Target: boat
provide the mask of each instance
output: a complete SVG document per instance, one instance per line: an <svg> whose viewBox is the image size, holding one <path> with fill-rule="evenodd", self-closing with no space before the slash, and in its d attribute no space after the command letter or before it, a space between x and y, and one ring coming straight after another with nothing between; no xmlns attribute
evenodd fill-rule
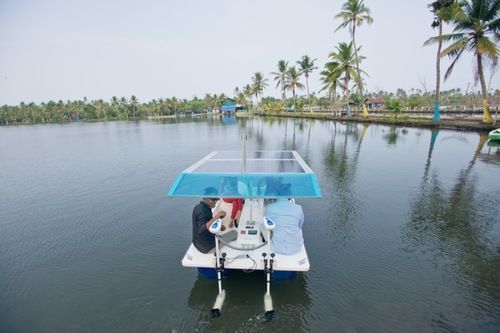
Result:
<svg viewBox="0 0 500 333"><path fill-rule="evenodd" d="M238 226L236 240L227 243L223 243L222 219L217 220L208 228L215 236L215 253L202 253L191 243L182 259L182 266L196 268L206 277L208 272L212 272L213 278L217 278L218 292L214 305L211 310L214 317L219 317L225 297L225 291L222 286L222 278L228 270L260 270L265 272L266 292L264 296L264 308L266 316L270 316L274 313L270 291L271 280L288 278L310 269L310 263L304 243L297 254L289 255L277 254L272 247L271 239L276 223L268 217L264 216L266 206L272 199L285 198L294 202L298 198L320 198L321 194L316 175L296 151L257 151L247 153L245 148L241 151L214 151L180 173L168 192L169 197L203 197L207 188L215 188L218 192L216 196L223 198L240 198L244 201ZM281 195L276 191L277 185L286 185L288 195Z"/></svg>
<svg viewBox="0 0 500 333"><path fill-rule="evenodd" d="M490 139L489 141L488 139L487 145L488 147L493 148L500 148L500 141L494 141Z"/></svg>
<svg viewBox="0 0 500 333"><path fill-rule="evenodd" d="M493 130L492 131L488 133L490 134L488 136L490 141L500 141L500 128L497 129Z"/></svg>

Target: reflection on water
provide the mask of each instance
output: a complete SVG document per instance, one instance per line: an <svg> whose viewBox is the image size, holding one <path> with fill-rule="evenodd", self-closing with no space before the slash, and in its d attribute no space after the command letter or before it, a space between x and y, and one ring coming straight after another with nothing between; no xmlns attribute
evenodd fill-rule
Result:
<svg viewBox="0 0 500 333"><path fill-rule="evenodd" d="M408 245L407 250L414 251L418 249L432 251L435 264L443 264L443 257L452 262L447 265L452 268L460 286L471 293L465 297L465 302L484 311L489 312L493 309L494 319L498 321L500 317L500 247L497 239L491 239L491 230L497 224L500 211L498 207L498 198L493 198L478 191L475 177L472 171L487 139L487 134L479 134L477 145L472 157L464 169L460 169L452 186L446 186L439 178L439 173L435 172L428 176L433 151L438 132L434 130L431 133L429 151L424 173L419 190L411 204L410 221L404 229L404 236ZM434 321L438 328L444 324L449 328L446 315Z"/></svg>
<svg viewBox="0 0 500 333"><path fill-rule="evenodd" d="M217 280L209 280L199 275L191 290L187 304L198 320L194 320L191 327L184 327L189 330L240 332L263 332L267 331L278 332L289 332L292 327L294 331L308 331L307 316L311 302L308 292L306 280L303 274L298 274L296 278L289 281L273 282L271 289L274 309L276 314L271 322L267 321L263 313L263 297L266 290L265 283L265 275L261 272L245 273L241 271L233 271L223 282L223 287L227 293L223 308L221 320L214 320L208 310L212 308L217 294ZM225 318L232 318L228 322Z"/></svg>
<svg viewBox="0 0 500 333"><path fill-rule="evenodd" d="M494 141L488 140L487 144L488 148L486 152L480 154L479 157L480 158L482 162L498 166L500 166L500 142L498 141Z"/></svg>
<svg viewBox="0 0 500 333"><path fill-rule="evenodd" d="M396 145L396 144L401 137L407 134L408 130L407 129L394 126L391 126L385 131L384 138L389 145Z"/></svg>
<svg viewBox="0 0 500 333"><path fill-rule="evenodd" d="M366 124L361 125L348 122L342 130L338 129L338 123L332 123L332 128L329 144L325 146L324 155L324 162L329 180L326 185L329 189L325 192L334 194L329 198L329 213L331 217L332 226L336 232L348 237L352 235L354 223L359 220L359 211L360 201L355 189L356 173L362 143L368 128Z"/></svg>
<svg viewBox="0 0 500 333"><path fill-rule="evenodd" d="M320 157L325 174L316 168L322 179L321 186L324 194L322 210L327 212L326 225L346 247L360 232L363 221L378 224L381 229L388 219L377 217L377 212L367 212L365 208L368 203L361 198L367 197L382 207L387 203L399 201L412 182L408 179L415 176L416 194L409 202L408 221L402 220L402 248L411 253L422 251L433 253L432 262L445 271L451 269L452 278L456 280L452 287L466 306L463 312L445 313L442 309L452 305L443 300L439 301L429 323L433 329L456 330L462 328L495 327L500 321L500 272L499 213L498 202L500 198L498 190L478 190L481 174L473 171L478 160L490 165L498 165L500 158L485 147L486 135L446 131L440 135L438 130L411 129L396 127L369 126L365 124L326 122L315 123L302 120L282 120L254 119L259 132L257 147L276 144L271 128L278 123L282 127L280 149L297 149L311 165ZM458 318L471 310L486 313L485 326L459 323ZM465 160L454 165L440 160L433 166L432 162L439 136L439 143L451 152L440 151L441 156L464 156ZM376 192L366 193L363 183L367 183L366 172L367 165L373 170L369 175L371 181L380 176ZM422 163L419 167L415 140L427 148L421 159ZM389 150L383 151L377 148L378 156L373 154L374 144L371 140L385 143ZM406 159L392 156L391 150L396 150L398 155L407 155ZM363 147L371 127L373 131L367 142L370 147ZM500 177L499 169L488 170ZM472 147L467 156L463 147ZM387 191L393 187L396 198ZM369 155L362 164L364 153ZM391 209L399 208L392 203ZM390 224L395 222L389 218ZM386 216L387 212L379 213Z"/></svg>

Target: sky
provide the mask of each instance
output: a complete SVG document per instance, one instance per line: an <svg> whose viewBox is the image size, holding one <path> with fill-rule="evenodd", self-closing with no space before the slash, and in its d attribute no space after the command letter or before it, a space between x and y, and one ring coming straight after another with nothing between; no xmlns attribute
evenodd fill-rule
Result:
<svg viewBox="0 0 500 333"><path fill-rule="evenodd" d="M267 96L280 96L270 73L277 70L277 62L282 58L294 65L304 54L316 59L318 69L310 75L310 90L316 92L321 88L319 73L337 44L350 39L347 31L334 31L342 21L333 18L340 10L344 0L167 0L160 1L96 0L57 1L53 0L0 0L0 104L16 105L22 101L39 103L51 100L106 99L135 95L142 102L168 97L187 98L202 97L207 93L223 93L232 97L235 88L249 84L254 72L262 72L269 81L269 86L263 93ZM423 41L438 33L429 26L433 17L426 5L431 0L365 0L365 5L370 8L374 23L357 29L357 42L366 58L361 66L368 74L366 81L368 91L406 89L434 90L435 85L435 66L436 46L423 47ZM442 86L442 90L457 88L479 90L480 86L474 83L472 54L467 54L457 65L452 75ZM497 72L490 83L490 89L499 89L500 81ZM443 73L450 61L443 58L442 67ZM488 82L492 76L489 67L486 72Z"/></svg>

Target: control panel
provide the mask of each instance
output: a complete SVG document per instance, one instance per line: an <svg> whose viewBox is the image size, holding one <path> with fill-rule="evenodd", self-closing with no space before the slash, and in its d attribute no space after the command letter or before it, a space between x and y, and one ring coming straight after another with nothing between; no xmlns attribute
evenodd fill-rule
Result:
<svg viewBox="0 0 500 333"><path fill-rule="evenodd" d="M260 227L258 222L254 220L248 220L246 221L242 221L243 223L240 222L239 229L238 241L242 246L247 245L252 246L259 245L261 241L260 236Z"/></svg>

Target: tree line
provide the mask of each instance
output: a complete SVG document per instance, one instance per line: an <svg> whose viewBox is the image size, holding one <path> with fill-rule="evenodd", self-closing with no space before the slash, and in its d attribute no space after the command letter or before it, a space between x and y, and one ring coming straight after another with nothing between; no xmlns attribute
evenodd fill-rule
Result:
<svg viewBox="0 0 500 333"><path fill-rule="evenodd" d="M4 105L0 107L0 125L66 122L84 120L118 120L139 119L149 117L161 117L179 114L208 112L206 111L220 108L223 100L227 98L224 94L208 94L202 99L195 97L191 99L179 99L175 97L154 99L145 103L140 103L136 96L131 96L130 98L120 97L113 97L108 102L101 99L88 101L86 97L83 100L62 102L62 100L39 104L22 102L16 106L12 106Z"/></svg>
<svg viewBox="0 0 500 333"><path fill-rule="evenodd" d="M51 101L39 104L22 102L16 106L4 105L0 107L0 125L49 123L68 122L82 120L88 121L97 120L120 120L143 119L149 117L160 117L206 113L220 109L224 100L231 97L222 94L207 94L201 99L197 97L190 99L179 99L175 97L154 99L149 102L141 103L135 96L118 98L114 97L108 101L100 99L94 100L60 101ZM400 88L393 92L381 90L370 92L365 92L364 98L380 97L389 104L393 101L398 101L400 108L421 109L431 110L436 92L423 89L411 89L407 91ZM259 97L259 104L262 111L277 112L283 111L282 105L296 106L297 110L307 110L309 105L314 105L323 110L331 110L333 106L330 96L320 96L313 92L310 94L290 96L283 95L280 99L272 97ZM481 91L463 91L459 88L440 92L443 107L481 106L482 98ZM249 108L256 107L255 101L245 96L238 96L239 92L236 88L234 98L236 102ZM361 98L356 92L350 96L352 106L361 107ZM490 97L498 103L500 99L500 90L498 89ZM291 106L290 111L294 111Z"/></svg>

